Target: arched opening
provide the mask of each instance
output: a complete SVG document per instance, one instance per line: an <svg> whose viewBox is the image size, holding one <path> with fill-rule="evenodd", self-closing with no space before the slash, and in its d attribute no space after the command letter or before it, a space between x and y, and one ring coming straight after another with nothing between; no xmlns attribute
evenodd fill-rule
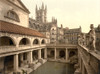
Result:
<svg viewBox="0 0 100 74"><path fill-rule="evenodd" d="M36 38L33 42L34 45L35 43L35 45L39 44L39 40L37 39Z"/></svg>
<svg viewBox="0 0 100 74"><path fill-rule="evenodd" d="M74 56L76 54L75 51L70 51L69 56L70 57Z"/></svg>
<svg viewBox="0 0 100 74"><path fill-rule="evenodd" d="M44 49L42 49L41 52L41 58L45 59L44 58Z"/></svg>
<svg viewBox="0 0 100 74"><path fill-rule="evenodd" d="M23 60L27 60L27 53L23 53Z"/></svg>
<svg viewBox="0 0 100 74"><path fill-rule="evenodd" d="M38 50L34 50L33 53L33 60L38 60Z"/></svg>
<svg viewBox="0 0 100 74"><path fill-rule="evenodd" d="M8 17L6 18L11 19L19 22L20 21L18 16L17 13L11 10L10 9L7 13L7 16L4 17Z"/></svg>
<svg viewBox="0 0 100 74"><path fill-rule="evenodd" d="M42 40L41 44L45 44L45 40Z"/></svg>
<svg viewBox="0 0 100 74"><path fill-rule="evenodd" d="M14 56L13 55L5 57L4 62L4 72L5 74L13 71L14 65L13 67L14 61Z"/></svg>
<svg viewBox="0 0 100 74"><path fill-rule="evenodd" d="M60 58L64 58L65 60L65 52L66 51L63 50L59 51L59 56Z"/></svg>
<svg viewBox="0 0 100 74"><path fill-rule="evenodd" d="M54 50L51 50L50 55L51 58L54 58Z"/></svg>
<svg viewBox="0 0 100 74"><path fill-rule="evenodd" d="M78 63L78 59L77 54L75 51L70 51L69 54L69 59L71 64L77 64Z"/></svg>
<svg viewBox="0 0 100 74"><path fill-rule="evenodd" d="M24 38L20 41L19 45L29 45L30 43L28 39L27 38Z"/></svg>
<svg viewBox="0 0 100 74"><path fill-rule="evenodd" d="M14 46L15 45L13 41L10 37L4 36L2 37L0 37L0 46Z"/></svg>

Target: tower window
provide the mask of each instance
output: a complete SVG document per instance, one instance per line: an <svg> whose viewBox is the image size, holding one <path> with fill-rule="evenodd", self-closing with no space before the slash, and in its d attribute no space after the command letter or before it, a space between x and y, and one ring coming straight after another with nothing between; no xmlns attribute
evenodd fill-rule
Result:
<svg viewBox="0 0 100 74"><path fill-rule="evenodd" d="M20 21L18 15L16 14L17 13L11 10L10 9L7 13L7 15L5 17L18 22Z"/></svg>

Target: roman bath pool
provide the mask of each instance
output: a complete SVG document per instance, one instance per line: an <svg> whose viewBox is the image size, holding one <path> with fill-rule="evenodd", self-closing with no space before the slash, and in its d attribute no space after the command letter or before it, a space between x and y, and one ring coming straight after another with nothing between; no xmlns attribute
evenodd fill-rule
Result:
<svg viewBox="0 0 100 74"><path fill-rule="evenodd" d="M74 74L74 69L72 65L63 63L53 62L46 62L45 64L41 66L36 70L30 73L31 74Z"/></svg>

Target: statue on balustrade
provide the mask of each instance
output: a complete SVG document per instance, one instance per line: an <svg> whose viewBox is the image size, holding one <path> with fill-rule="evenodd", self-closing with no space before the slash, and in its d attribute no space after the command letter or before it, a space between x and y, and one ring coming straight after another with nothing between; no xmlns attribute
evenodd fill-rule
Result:
<svg viewBox="0 0 100 74"><path fill-rule="evenodd" d="M78 35L78 44L81 44L81 35Z"/></svg>
<svg viewBox="0 0 100 74"><path fill-rule="evenodd" d="M85 36L82 32L79 36L78 34L78 44L85 45Z"/></svg>
<svg viewBox="0 0 100 74"><path fill-rule="evenodd" d="M93 24L90 25L90 30L88 34L89 34L89 50L93 50L96 51L96 46L95 45L96 39L95 32Z"/></svg>

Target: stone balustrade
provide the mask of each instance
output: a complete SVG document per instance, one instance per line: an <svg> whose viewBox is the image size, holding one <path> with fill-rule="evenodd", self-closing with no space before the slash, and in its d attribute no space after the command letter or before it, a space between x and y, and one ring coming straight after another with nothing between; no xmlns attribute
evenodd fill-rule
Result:
<svg viewBox="0 0 100 74"><path fill-rule="evenodd" d="M93 51L90 52L88 51L89 49L81 45L79 45L78 48L78 56L80 68L81 74L99 74L100 73L99 69L100 71L100 55L99 57L100 53L96 53Z"/></svg>
<svg viewBox="0 0 100 74"><path fill-rule="evenodd" d="M39 48L46 47L46 45L44 44L42 45L32 45L34 46L26 45L20 45L19 47L13 46L0 46L0 54L6 53L10 52L8 53L12 52L15 52L16 50L16 52L25 50L29 49L27 50L31 49L30 50L35 48Z"/></svg>

